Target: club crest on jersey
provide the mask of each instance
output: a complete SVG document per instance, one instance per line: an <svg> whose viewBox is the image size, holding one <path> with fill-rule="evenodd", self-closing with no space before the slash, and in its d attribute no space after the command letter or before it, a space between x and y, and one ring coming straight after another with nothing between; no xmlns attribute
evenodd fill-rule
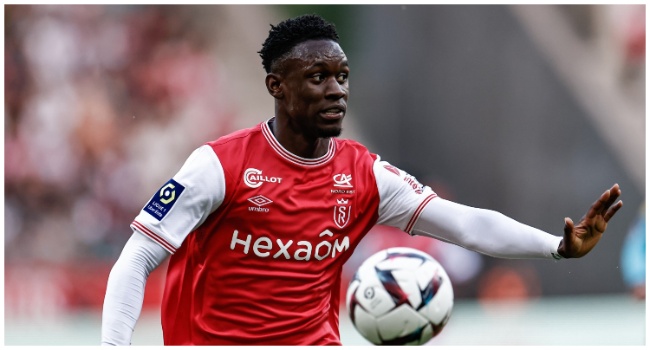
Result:
<svg viewBox="0 0 650 350"><path fill-rule="evenodd" d="M282 179L283 178L277 177L266 176L262 174L262 170L257 169L253 168L247 168L244 173L243 177L244 183L248 186L252 188L257 188L261 186L264 182L275 183L281 183Z"/></svg>
<svg viewBox="0 0 650 350"><path fill-rule="evenodd" d="M350 218L351 210L351 206L348 199L337 199L337 204L334 208L334 217L333 215L334 222L340 229L344 228L348 223Z"/></svg>
<svg viewBox="0 0 650 350"><path fill-rule="evenodd" d="M143 210L151 215L159 221L165 217L184 190L186 188L171 178L167 183L163 185L157 193L153 195L149 203L145 206Z"/></svg>
<svg viewBox="0 0 650 350"><path fill-rule="evenodd" d="M398 176L400 176L400 171L394 166L386 164L385 166L384 164L384 168L394 174Z"/></svg>

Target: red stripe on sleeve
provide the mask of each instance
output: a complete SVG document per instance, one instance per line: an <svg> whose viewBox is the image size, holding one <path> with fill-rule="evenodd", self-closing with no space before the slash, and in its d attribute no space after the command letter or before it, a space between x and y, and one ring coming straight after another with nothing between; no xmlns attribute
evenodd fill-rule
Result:
<svg viewBox="0 0 650 350"><path fill-rule="evenodd" d="M437 197L437 195L436 194L432 194L425 198L420 204L409 221L404 231L410 234L412 229L424 208L433 198Z"/></svg>
<svg viewBox="0 0 650 350"><path fill-rule="evenodd" d="M141 232L159 244L168 251L173 254L176 252L176 248L171 244L154 232L142 224L134 220L131 224Z"/></svg>

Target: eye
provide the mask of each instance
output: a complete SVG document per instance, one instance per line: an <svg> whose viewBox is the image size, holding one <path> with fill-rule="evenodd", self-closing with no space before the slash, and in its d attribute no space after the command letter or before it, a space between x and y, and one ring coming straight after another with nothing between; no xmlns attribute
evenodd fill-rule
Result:
<svg viewBox="0 0 650 350"><path fill-rule="evenodd" d="M348 78L348 74L346 73L342 73L337 76L337 80L339 83L343 83L347 82Z"/></svg>
<svg viewBox="0 0 650 350"><path fill-rule="evenodd" d="M312 79L316 81L317 82L321 82L325 79L323 74L321 73L317 73L312 75Z"/></svg>

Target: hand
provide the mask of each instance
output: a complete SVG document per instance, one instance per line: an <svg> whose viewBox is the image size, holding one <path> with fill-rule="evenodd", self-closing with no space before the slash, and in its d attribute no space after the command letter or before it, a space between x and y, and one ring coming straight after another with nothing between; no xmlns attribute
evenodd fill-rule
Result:
<svg viewBox="0 0 650 350"><path fill-rule="evenodd" d="M622 193L617 183L608 190L604 192L596 202L594 202L586 214L576 226L570 218L565 218L564 236L558 248L558 253L565 258L578 258L587 254L598 242L606 229L608 222L623 205L622 201L615 202Z"/></svg>

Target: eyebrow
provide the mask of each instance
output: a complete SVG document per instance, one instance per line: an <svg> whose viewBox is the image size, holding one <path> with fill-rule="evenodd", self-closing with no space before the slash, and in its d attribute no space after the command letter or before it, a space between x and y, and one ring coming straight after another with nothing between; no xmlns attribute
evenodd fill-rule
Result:
<svg viewBox="0 0 650 350"><path fill-rule="evenodd" d="M327 65L324 60L321 60L317 61L309 67L320 67L327 66ZM349 67L349 63L347 59L346 59L341 62L341 64L342 66Z"/></svg>

